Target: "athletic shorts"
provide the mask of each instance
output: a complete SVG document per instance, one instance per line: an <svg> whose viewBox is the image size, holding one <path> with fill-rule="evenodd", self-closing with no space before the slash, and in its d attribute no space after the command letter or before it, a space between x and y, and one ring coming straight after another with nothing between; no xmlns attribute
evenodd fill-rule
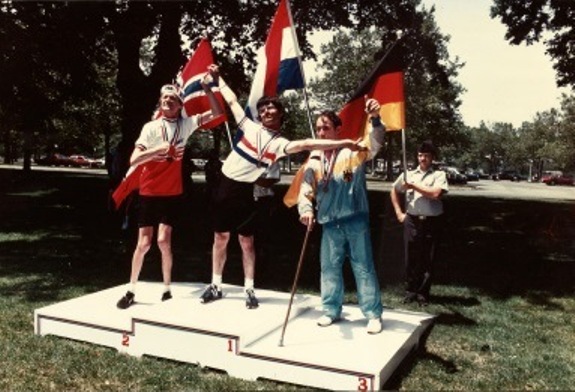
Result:
<svg viewBox="0 0 575 392"><path fill-rule="evenodd" d="M175 196L143 196L139 195L139 202L138 227L156 226L161 223L168 225L173 227L181 210L182 199L181 195Z"/></svg>
<svg viewBox="0 0 575 392"><path fill-rule="evenodd" d="M217 186L214 196L213 205L212 218L213 228L215 232L236 232L244 236L249 236L254 235L256 223L256 207L253 195L254 184L235 181L223 175Z"/></svg>

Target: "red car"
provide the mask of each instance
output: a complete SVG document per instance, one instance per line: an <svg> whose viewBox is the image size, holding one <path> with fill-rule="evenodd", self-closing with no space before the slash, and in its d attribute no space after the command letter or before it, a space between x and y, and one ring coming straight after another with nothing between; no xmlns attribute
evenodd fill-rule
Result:
<svg viewBox="0 0 575 392"><path fill-rule="evenodd" d="M70 159L70 164L71 166L80 167L90 167L91 165L91 161L86 157L82 155L72 155L68 158Z"/></svg>
<svg viewBox="0 0 575 392"><path fill-rule="evenodd" d="M64 155L56 153L55 153L36 159L35 161L38 165L53 166L67 166L71 165L71 163L70 158Z"/></svg>
<svg viewBox="0 0 575 392"><path fill-rule="evenodd" d="M555 185L567 185L572 186L575 184L575 180L573 176L572 175L560 174L547 174L542 177L541 182L546 183L544 184L552 186Z"/></svg>

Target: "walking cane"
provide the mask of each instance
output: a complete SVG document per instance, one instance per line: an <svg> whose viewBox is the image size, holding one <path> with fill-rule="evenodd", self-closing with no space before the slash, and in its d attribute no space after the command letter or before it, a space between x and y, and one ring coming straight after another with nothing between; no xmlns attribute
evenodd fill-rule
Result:
<svg viewBox="0 0 575 392"><path fill-rule="evenodd" d="M283 326L281 335L280 340L278 346L283 348L283 341L287 324L291 310L292 305L294 296L298 281L302 263L307 245L309 235L311 231L312 224L308 224L307 227L305 236L299 259L293 284L287 312Z"/></svg>

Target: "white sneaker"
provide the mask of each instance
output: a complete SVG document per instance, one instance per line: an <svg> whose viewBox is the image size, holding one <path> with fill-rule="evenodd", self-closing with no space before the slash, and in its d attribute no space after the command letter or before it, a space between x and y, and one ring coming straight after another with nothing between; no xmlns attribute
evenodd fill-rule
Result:
<svg viewBox="0 0 575 392"><path fill-rule="evenodd" d="M326 327L330 325L339 320L340 319L336 319L329 317L331 316L323 315L317 321L317 325L322 327Z"/></svg>
<svg viewBox="0 0 575 392"><path fill-rule="evenodd" d="M377 334L381 332L383 328L382 320L378 316L378 318L369 319L366 327L368 334Z"/></svg>

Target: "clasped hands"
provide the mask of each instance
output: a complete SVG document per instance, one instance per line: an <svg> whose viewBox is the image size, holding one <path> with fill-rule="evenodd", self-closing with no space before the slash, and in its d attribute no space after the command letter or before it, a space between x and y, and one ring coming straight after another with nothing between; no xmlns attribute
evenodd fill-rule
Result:
<svg viewBox="0 0 575 392"><path fill-rule="evenodd" d="M158 146L155 154L153 160L155 161L178 160L182 159L184 154L184 150L185 150L183 146L179 146L177 147L166 141Z"/></svg>

